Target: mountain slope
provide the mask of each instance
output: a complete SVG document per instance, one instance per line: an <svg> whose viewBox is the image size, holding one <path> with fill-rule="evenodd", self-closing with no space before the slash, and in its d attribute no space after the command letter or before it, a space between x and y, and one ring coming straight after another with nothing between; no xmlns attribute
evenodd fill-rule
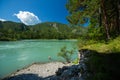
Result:
<svg viewBox="0 0 120 80"><path fill-rule="evenodd" d="M76 38L80 36L82 31L82 28L80 27L69 27L68 25L54 22L47 22L34 25L30 26L28 26L22 23L18 23L9 21L1 22L0 20L0 40L11 40L26 39L67 39Z"/></svg>

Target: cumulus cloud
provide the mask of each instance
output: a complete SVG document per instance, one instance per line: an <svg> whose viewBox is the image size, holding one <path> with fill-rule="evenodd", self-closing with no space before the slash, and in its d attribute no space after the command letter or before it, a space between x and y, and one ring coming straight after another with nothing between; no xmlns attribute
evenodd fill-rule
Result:
<svg viewBox="0 0 120 80"><path fill-rule="evenodd" d="M33 25L41 22L37 16L35 14L28 11L19 11L19 13L13 15L15 15L19 20L20 18L20 21L27 25Z"/></svg>
<svg viewBox="0 0 120 80"><path fill-rule="evenodd" d="M4 19L0 18L0 21L7 21Z"/></svg>

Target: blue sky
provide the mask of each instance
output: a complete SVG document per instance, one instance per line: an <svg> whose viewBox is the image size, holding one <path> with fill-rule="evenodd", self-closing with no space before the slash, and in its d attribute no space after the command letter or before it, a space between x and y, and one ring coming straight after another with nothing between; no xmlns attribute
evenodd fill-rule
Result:
<svg viewBox="0 0 120 80"><path fill-rule="evenodd" d="M68 13L65 7L65 4L66 4L67 0L0 0L0 19L5 19L5 20L14 21L14 22L22 22L26 24L30 24L31 23L31 24L38 23L38 22L60 22L60 23L64 23L67 24L68 23L66 19L66 17L68 15ZM33 23L31 23L32 22L31 20L33 19L34 21ZM28 22L31 21L30 23ZM28 18L30 18L29 20Z"/></svg>

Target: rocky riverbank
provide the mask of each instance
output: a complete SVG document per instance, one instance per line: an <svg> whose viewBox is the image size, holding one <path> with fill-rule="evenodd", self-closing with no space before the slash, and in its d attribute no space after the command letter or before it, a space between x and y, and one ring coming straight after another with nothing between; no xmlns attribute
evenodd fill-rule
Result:
<svg viewBox="0 0 120 80"><path fill-rule="evenodd" d="M41 80L42 78L42 80L49 76L55 75L55 72L59 69L57 68L62 68L64 66L69 66L72 64L64 64L61 62L52 62L43 64L36 63L24 69L20 70L19 70L16 72L12 74L8 77L2 80Z"/></svg>
<svg viewBox="0 0 120 80"><path fill-rule="evenodd" d="M86 57L90 52L86 50L82 50L78 51L80 52L80 60L79 64L75 65L69 64L64 64L60 62L54 62L43 64L34 64L29 67L16 72L7 78L3 79L4 80L85 80L88 74L87 73L87 68L85 64L85 62L87 59Z"/></svg>

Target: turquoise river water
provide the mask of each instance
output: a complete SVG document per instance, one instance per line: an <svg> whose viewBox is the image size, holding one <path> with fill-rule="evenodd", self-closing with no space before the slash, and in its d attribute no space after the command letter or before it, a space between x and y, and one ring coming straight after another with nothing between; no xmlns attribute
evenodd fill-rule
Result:
<svg viewBox="0 0 120 80"><path fill-rule="evenodd" d="M2 78L14 72L19 69L23 69L22 68L31 64L37 62L43 63L51 61L47 58L50 56L53 61L63 61L63 59L57 56L57 53L61 51L59 50L64 46L66 46L68 50L70 50L76 47L76 42L78 41L74 40L24 40L20 41L11 41L7 42L7 41L4 42L0 41L0 78ZM77 57L77 54L75 54L73 58ZM77 52L78 51L74 52L77 53Z"/></svg>

